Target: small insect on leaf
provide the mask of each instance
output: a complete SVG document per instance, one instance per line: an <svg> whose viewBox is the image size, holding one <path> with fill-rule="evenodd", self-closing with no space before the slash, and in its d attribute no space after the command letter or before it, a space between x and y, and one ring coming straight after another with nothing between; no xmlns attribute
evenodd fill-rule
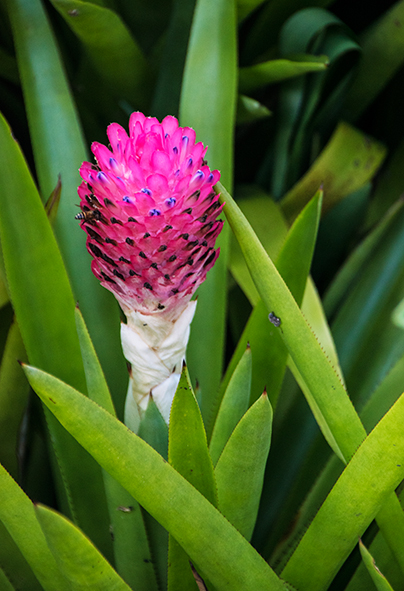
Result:
<svg viewBox="0 0 404 591"><path fill-rule="evenodd" d="M269 321L276 327L280 327L281 323L281 319L280 318L276 316L274 312L270 312L268 316Z"/></svg>

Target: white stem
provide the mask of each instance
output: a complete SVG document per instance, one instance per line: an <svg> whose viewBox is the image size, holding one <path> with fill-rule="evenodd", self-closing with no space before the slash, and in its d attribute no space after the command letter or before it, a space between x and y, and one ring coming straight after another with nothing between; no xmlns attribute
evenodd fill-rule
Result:
<svg viewBox="0 0 404 591"><path fill-rule="evenodd" d="M190 326L195 312L196 300L189 302L178 318L174 321L166 319L163 314L145 315L135 311L127 313L127 324L121 324L121 338L124 355L131 365L131 374L125 407L125 424L136 432L141 418L147 408L151 396L168 425L172 401L180 378L187 345L190 333Z"/></svg>

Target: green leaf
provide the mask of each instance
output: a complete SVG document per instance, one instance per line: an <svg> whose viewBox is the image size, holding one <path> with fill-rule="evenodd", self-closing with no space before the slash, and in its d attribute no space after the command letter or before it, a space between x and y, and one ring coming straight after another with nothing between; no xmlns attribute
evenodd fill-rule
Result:
<svg viewBox="0 0 404 591"><path fill-rule="evenodd" d="M219 458L234 429L249 407L251 392L252 357L249 344L246 350L237 365L231 377L222 399L211 437L209 449L213 464L216 465Z"/></svg>
<svg viewBox="0 0 404 591"><path fill-rule="evenodd" d="M257 288L269 312L273 311L281 321L280 334L291 356L314 398L324 420L334 437L338 444L337 449L333 441L329 442L335 451L348 459L353 453L365 436L365 431L351 403L343 386L301 313L283 280L257 238L248 222L226 190L221 186L221 198L225 203L224 209L228 220L241 246L248 266ZM321 417L316 412L318 421Z"/></svg>
<svg viewBox="0 0 404 591"><path fill-rule="evenodd" d="M0 563L9 577L11 582L17 591L26 589L30 591L43 591L44 587L39 582L21 551L2 522L0 516Z"/></svg>
<svg viewBox="0 0 404 591"><path fill-rule="evenodd" d="M172 534L190 556L198 571L208 578L218 591L257 591L284 591L285 587L272 570L250 545L206 499L156 452L132 432L103 409L70 387L40 370L27 366L25 370L31 384L44 401L64 425L110 474L116 478L138 501L148 511ZM116 461L121 456L125 461Z"/></svg>
<svg viewBox="0 0 404 591"><path fill-rule="evenodd" d="M404 464L402 460L404 452L404 440L402 436L402 422L404 418L404 395L400 398L361 445L349 463L309 527L300 543L282 572L282 577L291 584L302 591L318 591L326 589L362 534L389 498L393 496L399 502L393 491L404 476Z"/></svg>
<svg viewBox="0 0 404 591"><path fill-rule="evenodd" d="M10 581L6 576L3 570L0 567L0 588L4 591L15 591L15 587L12 585Z"/></svg>
<svg viewBox="0 0 404 591"><path fill-rule="evenodd" d="M179 383L174 398L170 414L168 460L171 465L215 506L217 506L217 493L212 461L208 449L206 435L199 407L192 389L186 366L184 365ZM189 558L179 544L170 535L168 561L168 591L175 591L180 588L186 590L198 589L189 562Z"/></svg>
<svg viewBox="0 0 404 591"><path fill-rule="evenodd" d="M17 453L20 427L30 391L25 377L17 361L27 361L25 349L21 337L18 325L14 322L9 331L0 367L0 463L11 473L14 478L18 477L19 472L18 468Z"/></svg>
<svg viewBox="0 0 404 591"><path fill-rule="evenodd" d="M255 58L272 49L277 43L280 31L282 27L290 16L307 6L307 0L276 0L272 0L271 2L267 2L260 14L260 18L256 19L252 26L248 30L247 37L243 46L242 59L248 63L255 61ZM326 6L331 3L331 0L312 0L309 6ZM246 0L242 0L243 5Z"/></svg>
<svg viewBox="0 0 404 591"><path fill-rule="evenodd" d="M62 187L60 174L55 187L51 193L45 205L45 210L49 219L51 226L54 226L57 216L57 212L59 207Z"/></svg>
<svg viewBox="0 0 404 591"><path fill-rule="evenodd" d="M344 265L334 279L327 291L324 298L324 306L328 316L331 317L340 305L354 284L359 273L366 262L372 258L379 244L384 240L384 236L389 234L391 226L404 205L401 201L396 203L379 222L350 255Z"/></svg>
<svg viewBox="0 0 404 591"><path fill-rule="evenodd" d="M0 309L4 306L9 302L9 298L6 286L0 273Z"/></svg>
<svg viewBox="0 0 404 591"><path fill-rule="evenodd" d="M291 59L276 59L254 65L248 67L240 68L239 73L239 79L240 91L244 93L252 92L269 84L273 84L287 79L313 72L324 71L327 67L329 62L327 56L302 55Z"/></svg>
<svg viewBox="0 0 404 591"><path fill-rule="evenodd" d="M219 169L223 180L230 187L233 179L233 149L237 91L237 47L236 40L237 30L235 0L198 0L195 9L184 72L180 104L180 123L195 128L198 140L209 146L207 157L211 167ZM205 422L210 415L222 376L227 292L227 268L229 229L225 226L217 242L221 250L219 258L203 285L198 289L198 305L192 327L187 353L187 362L192 379L199 384L202 393L201 409Z"/></svg>
<svg viewBox="0 0 404 591"><path fill-rule="evenodd" d="M258 302L253 311L242 335L225 376L223 383L227 383L229 376L240 356L242 349L248 341L252 349L253 367L253 377L252 400L256 400L265 386L272 405L275 406L283 378L287 360L287 351L282 342L279 332L276 327L268 321L268 313L267 306ZM313 254L321 210L322 194L318 192L297 218L289 232L277 259L277 267L300 306L302 301ZM299 260L299 267L296 266L296 260ZM248 272L246 266L244 261L245 272Z"/></svg>
<svg viewBox="0 0 404 591"><path fill-rule="evenodd" d="M362 406L366 401L373 390L390 370L398 359L404 354L404 332L392 322L392 313L404 296L403 282L404 276L404 257L403 253L404 239L404 211L401 207L384 227L384 231L372 248L369 242L362 250L367 253L367 258L362 263L353 281L332 322L333 334L348 387L355 404ZM371 344L377 341L378 345L376 348Z"/></svg>
<svg viewBox="0 0 404 591"><path fill-rule="evenodd" d="M309 170L284 197L282 201L282 209L287 219L292 220L321 185L324 191L324 212L328 211L334 204L347 195L357 190L371 179L380 166L385 156L386 150L382 145L345 123L340 123L326 146Z"/></svg>
<svg viewBox="0 0 404 591"><path fill-rule="evenodd" d="M4 120L0 118L0 150L4 167L0 179L0 233L5 266L10 294L23 341L30 361L50 371L85 392L84 372L74 320L74 299L60 253L48 219L19 147ZM108 552L108 540L104 534L109 530L105 502L102 496L101 472L92 459L49 414L48 424L60 469L64 477L63 483L66 497L59 491L67 510L71 510L74 517L98 544ZM86 481L86 487L81 486Z"/></svg>
<svg viewBox="0 0 404 591"><path fill-rule="evenodd" d="M55 232L69 275L76 301L80 301L82 311L116 401L123 407L127 376L119 338L119 311L114 297L100 285L90 270L91 258L86 249L86 236L75 219L77 196L77 187L81 180L78 171L81 163L88 158L78 117L65 74L59 51L44 10L40 0L14 0L7 4L12 27L28 120L37 176L43 201L47 200L54 188L60 173L62 185L62 193L55 226Z"/></svg>
<svg viewBox="0 0 404 591"><path fill-rule="evenodd" d="M244 20L247 16L264 2L264 0L238 0L237 5L237 12L238 20L240 21Z"/></svg>
<svg viewBox="0 0 404 591"><path fill-rule="evenodd" d="M219 507L221 511L246 539L250 540L256 521L261 494L266 464L270 447L272 427L272 409L265 392L251 407L242 418L231 435L220 457L215 469L215 473L218 491Z"/></svg>
<svg viewBox="0 0 404 591"><path fill-rule="evenodd" d="M52 510L38 504L34 510L53 554L61 571L70 585L72 591L129 591L130 587L123 581L102 555L85 535L65 517Z"/></svg>
<svg viewBox="0 0 404 591"><path fill-rule="evenodd" d="M378 533L370 545L370 549L372 556L376 559L378 567L387 577L393 589L400 589L402 586L403 576L393 556L382 535ZM372 580L362 559L345 591L368 591L372 584Z"/></svg>
<svg viewBox="0 0 404 591"><path fill-rule="evenodd" d="M271 116L272 112L268 108L258 101L250 97L243 95L239 95L237 105L237 110L236 121L237 125L249 123Z"/></svg>
<svg viewBox="0 0 404 591"><path fill-rule="evenodd" d="M360 40L363 53L361 61L350 91L345 109L345 116L353 121L357 119L375 99L402 65L404 61L404 33L400 25L404 16L404 1L398 1L388 10L361 35Z"/></svg>
<svg viewBox="0 0 404 591"><path fill-rule="evenodd" d="M168 459L168 427L152 397L150 397L147 408L140 421L138 435L159 453L163 458Z"/></svg>
<svg viewBox="0 0 404 591"><path fill-rule="evenodd" d="M165 38L163 50L159 66L159 70L153 102L150 111L157 117L162 119L168 114L178 116L183 73L184 69L191 26L195 7L196 0L174 0L170 21Z"/></svg>
<svg viewBox="0 0 404 591"><path fill-rule="evenodd" d="M361 555L367 569L378 591L394 591L390 584L380 571L377 566L371 554L364 545L360 539L359 541L359 546Z"/></svg>
<svg viewBox="0 0 404 591"><path fill-rule="evenodd" d="M394 203L398 201L404 181L403 169L402 164L404 157L404 140L399 143L393 152L390 152L388 160L380 172L377 183L372 194L372 199L368 207L365 225L366 229L371 228L384 218L389 209L394 207Z"/></svg>
<svg viewBox="0 0 404 591"><path fill-rule="evenodd" d="M148 103L148 97L150 86L150 70L140 49L127 27L116 12L105 7L80 0L51 0L52 4L65 20L69 26L84 45L97 72L112 92L120 98L124 97L129 100L139 108L145 109Z"/></svg>
<svg viewBox="0 0 404 591"><path fill-rule="evenodd" d="M259 189L253 187L246 195L242 193L240 197L236 202L245 215L254 229L268 254L275 260L279 254L287 235L288 227L278 205L266 194ZM244 257L236 238L232 234L231 241L231 248L229 265L232 274L253 306L259 302L260 298L250 274ZM246 344L242 350L244 352Z"/></svg>
<svg viewBox="0 0 404 591"><path fill-rule="evenodd" d="M113 536L113 544L116 568L118 572L127 583L140 591L146 591L157 590L157 582L151 559L150 551L144 523L139 505L127 491L112 477L104 470L103 477ZM116 416L115 410L107 384L85 324L79 309L76 307L75 315L77 328L83 360L89 397L112 415Z"/></svg>
<svg viewBox="0 0 404 591"><path fill-rule="evenodd" d="M268 155L261 168L260 176L265 179L275 198L279 198L298 181L311 161L310 154L317 154L319 147L313 143L313 135L316 134L321 143L323 137L328 137L333 120L335 120L352 74L345 65L352 61L352 55L357 58L360 48L348 30L336 16L322 9L310 7L297 12L283 25L279 38L279 53L286 58L291 54L300 53L316 53L328 55L330 63L330 76L325 72L312 73L310 76L291 79L283 83L280 90L277 123L277 132L274 143L269 148ZM333 82L331 74L338 67L337 83ZM268 156L273 153L272 163L269 170ZM317 189L313 188L311 195Z"/></svg>
<svg viewBox="0 0 404 591"><path fill-rule="evenodd" d="M86 326L84 319L78 306L76 304L75 313L75 318L76 326L84 368L88 393L89 397L115 417L116 415L114 405L100 364L95 350Z"/></svg>
<svg viewBox="0 0 404 591"><path fill-rule="evenodd" d="M184 366L171 409L169 429L169 451L168 458L171 465L214 505L217 505L217 495L213 467L207 444L206 435L200 411L191 386L186 366Z"/></svg>
<svg viewBox="0 0 404 591"><path fill-rule="evenodd" d="M42 531L36 518L34 507L31 501L0 464L0 519L3 523L16 543L43 587L47 591L53 591L57 589L61 591L71 591L66 581L57 566L54 558L48 547Z"/></svg>

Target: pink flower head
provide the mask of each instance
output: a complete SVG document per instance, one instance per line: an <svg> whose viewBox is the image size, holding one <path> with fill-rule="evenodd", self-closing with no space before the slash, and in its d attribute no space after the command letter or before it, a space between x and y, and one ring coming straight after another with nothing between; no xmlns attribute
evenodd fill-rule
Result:
<svg viewBox="0 0 404 591"><path fill-rule="evenodd" d="M87 249L93 257L92 270L103 286L113 292L125 312L135 310L145 314L163 311L174 317L180 314L199 285L205 280L207 271L213 266L219 254L214 245L223 225L222 221L216 219L222 209L218 196L213 188L220 178L220 173L209 169L204 158L207 150L201 142L195 143L195 130L186 127L180 128L176 118L167 115L161 123L155 118L136 112L130 116L129 135L120 125L113 123L106 129L111 149L95 141L91 148L97 162L97 166L84 162L79 170L83 180L78 189L82 213L77 216L87 234Z"/></svg>

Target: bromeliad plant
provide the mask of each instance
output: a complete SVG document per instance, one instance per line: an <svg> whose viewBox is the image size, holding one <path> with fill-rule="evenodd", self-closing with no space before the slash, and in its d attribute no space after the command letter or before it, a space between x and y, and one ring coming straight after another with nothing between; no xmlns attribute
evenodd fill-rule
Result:
<svg viewBox="0 0 404 591"><path fill-rule="evenodd" d="M403 3L371 9L358 23L356 3L319 2L316 8L301 2L210 0L159 2L56 0L4 0L0 4L0 165L0 348L0 591L68 591L101 590L168 591L399 590L404 588L404 516L401 503L404 474L404 419L403 246L404 234L401 102L403 50ZM89 163L87 148L91 141L95 164Z"/></svg>

